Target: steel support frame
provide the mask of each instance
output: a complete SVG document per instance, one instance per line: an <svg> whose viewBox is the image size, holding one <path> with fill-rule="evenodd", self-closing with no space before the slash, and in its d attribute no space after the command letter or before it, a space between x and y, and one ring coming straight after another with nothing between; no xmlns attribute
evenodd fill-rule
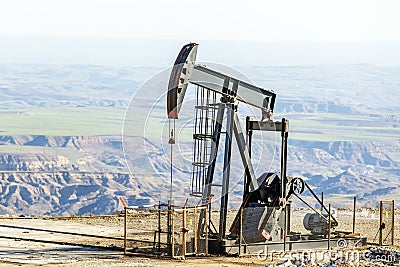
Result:
<svg viewBox="0 0 400 267"><path fill-rule="evenodd" d="M271 108L271 112L275 101L275 94L271 92L214 71L201 66L195 66L195 70L199 71L218 78L223 79L223 87L217 91L223 95L219 105L213 134L209 164L207 171L206 179L202 196L202 205L206 204L210 198L211 194L220 138L225 111L227 115L223 171L221 195L220 219L218 233L218 241L225 239L227 210L228 206L229 185L231 154L232 138L234 133L239 150L241 158L245 171L245 190L252 192L258 189L259 185L251 161L251 134L249 137L249 124L252 124L251 130L266 130L281 131L282 141L281 165L282 187L282 196L286 195L286 170L288 123L288 119L283 119L282 122L264 121L252 121L246 120L246 133L243 130L237 113L237 100L252 105L257 106L253 103L249 103L240 98L236 99L236 95L239 87L258 92L265 96L270 97L269 100L264 99L262 106L258 106L264 109ZM204 219L206 211L202 211L199 218L199 233L204 233ZM211 90L215 89L201 82L189 81ZM280 204L285 205L285 203Z"/></svg>
<svg viewBox="0 0 400 267"><path fill-rule="evenodd" d="M219 104L213 135L209 162L202 200L202 205L205 205L209 201L211 194L211 190L215 168L218 152L220 138L222 129L222 125L225 111L227 108L228 118L226 128L227 134L225 140L225 146L223 174L221 200L220 221L218 237L221 241L225 234L226 225L221 225L221 221L226 221L226 213L228 200L230 165L231 150L232 122L231 118L234 112L234 107L233 103L225 103L228 101L222 101ZM225 95L228 94L234 96L237 90L238 84L238 80L233 80L233 86L231 91L229 88L231 77L225 77L222 90ZM204 233L204 229L205 223L203 223L206 211L201 210L199 221L199 233Z"/></svg>
<svg viewBox="0 0 400 267"><path fill-rule="evenodd" d="M281 121L275 122L271 120L263 121L257 121L250 117L246 117L246 126L247 138L249 142L251 142L252 136L252 132L255 130L266 131L270 131L281 132L281 160L280 158L281 164L281 200L283 201L286 197L286 188L287 180L286 176L287 162L287 149L289 126L289 120L283 117ZM245 182L245 186L244 193L252 192L251 184ZM287 203L279 203L283 206Z"/></svg>
<svg viewBox="0 0 400 267"><path fill-rule="evenodd" d="M287 149L288 129L288 121L286 118L282 118L281 139L282 139L281 150L281 199L283 202L286 198L286 189L287 179L286 175L287 159ZM282 207L283 206L287 204L286 203L280 203Z"/></svg>
<svg viewBox="0 0 400 267"><path fill-rule="evenodd" d="M237 107L234 102L229 104L226 104L227 116L226 128L225 145L224 157L223 174L222 186L221 197L220 216L219 231L218 237L220 241L225 237L226 229L226 222L228 206L229 185L230 175L231 151L234 123L234 117L237 112ZM233 83L232 92L235 96L238 86L238 81L234 79Z"/></svg>
<svg viewBox="0 0 400 267"><path fill-rule="evenodd" d="M219 223L218 240L221 241L225 238L228 201L230 171L231 153L233 131L238 146L241 158L245 171L245 183L248 186L246 190L250 192L257 190L259 186L251 161L251 136L253 130L276 131L281 132L282 143L281 154L281 180L282 188L281 195L282 199L286 199L286 186L287 182L286 175L287 156L288 120L285 118L278 122L269 121L265 122L261 121L254 121L250 118L246 118L246 137L241 124L237 112L236 106L231 103L220 103L217 114L209 165L207 172L205 187L202 199L202 204L205 205L211 196L211 190L221 132L225 111L227 115L223 173L221 197L220 222ZM200 233L204 233L204 226L208 227L203 222L206 211L202 211L199 220ZM285 237L290 228L289 217L287 208L285 209ZM280 203L283 209L286 202Z"/></svg>
<svg viewBox="0 0 400 267"><path fill-rule="evenodd" d="M286 191L287 179L286 175L287 163L287 150L289 127L289 122L287 118L282 118L281 122L275 122L271 120L256 121L249 117L246 117L246 127L247 137L250 142L251 140L253 130L270 131L281 132L281 157L280 161L281 169L281 187L280 191L281 191L279 206L280 211L284 210L285 214L284 223L283 250L286 251L286 237L290 230L290 203L288 206L286 197L287 193ZM249 188L252 193L252 183L245 183L244 193L249 192ZM254 180L251 177L250 180Z"/></svg>
<svg viewBox="0 0 400 267"><path fill-rule="evenodd" d="M246 142L246 138L239 119L235 103L220 103L217 114L215 127L215 131L213 135L213 142L211 148L210 160L207 172L207 175L202 200L203 206L207 202L211 195L211 190L215 168L224 114L227 109L227 118L226 131L223 176L221 198L220 220L219 227L218 239L221 240L225 237L226 227L226 221L228 202L230 169L231 153L231 147L233 132L239 149L246 176L249 177L251 193L258 188L258 184L251 161L249 148ZM202 211L199 220L200 233L204 233L204 212ZM237 83L234 79L233 90L237 87ZM235 92L231 90L230 95L234 96ZM226 80L225 83L228 84L230 80Z"/></svg>

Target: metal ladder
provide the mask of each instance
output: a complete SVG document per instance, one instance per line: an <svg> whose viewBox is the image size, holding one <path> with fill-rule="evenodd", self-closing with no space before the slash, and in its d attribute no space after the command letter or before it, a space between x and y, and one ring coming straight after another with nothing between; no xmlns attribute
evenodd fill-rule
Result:
<svg viewBox="0 0 400 267"><path fill-rule="evenodd" d="M194 143L193 156L192 169L191 192L191 196L201 197L203 193L207 173L207 169L210 161L211 145L214 132L216 112L218 108L217 99L217 93L200 86L196 86L196 94L195 117L193 135Z"/></svg>

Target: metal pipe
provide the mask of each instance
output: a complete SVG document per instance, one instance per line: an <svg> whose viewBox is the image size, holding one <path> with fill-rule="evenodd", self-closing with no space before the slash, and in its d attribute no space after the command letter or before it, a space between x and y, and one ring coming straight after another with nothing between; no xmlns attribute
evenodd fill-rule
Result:
<svg viewBox="0 0 400 267"><path fill-rule="evenodd" d="M281 139L281 163L281 199L284 199L285 197L285 193L286 185L285 181L286 179L285 175L286 175L285 161L286 141L286 131L285 133L286 127L285 128L286 122L286 121L283 117L282 120Z"/></svg>
<svg viewBox="0 0 400 267"><path fill-rule="evenodd" d="M321 205L320 203L321 206L320 208L322 213L323 209L324 205L323 206L324 200L324 192L321 192Z"/></svg>
<svg viewBox="0 0 400 267"><path fill-rule="evenodd" d="M175 120L173 120L173 129L170 129L170 166L170 186L169 199L172 204L172 194L173 176L173 145L175 142L175 136L174 138L175 132ZM170 121L169 119L169 127L171 127L170 124L171 119Z"/></svg>
<svg viewBox="0 0 400 267"><path fill-rule="evenodd" d="M281 133L282 137L281 166L281 197L282 199L286 199L286 188L287 180L286 176L287 160L287 148L288 128L288 121L286 118L282 118L282 129ZM287 213L285 210L284 227L284 236L283 234L284 242L284 251L286 251L286 240L287 232L286 234L287 220ZM283 204L286 205L286 202Z"/></svg>
<svg viewBox="0 0 400 267"><path fill-rule="evenodd" d="M252 154L252 141L253 131L250 126L250 122L252 119L252 117L247 116L246 119L246 141L249 153L249 157L251 158ZM244 178L244 183L243 200L244 200L249 192L249 184L251 179L252 178L247 176L247 173L245 173Z"/></svg>
<svg viewBox="0 0 400 267"><path fill-rule="evenodd" d="M242 221L243 217L243 207L240 207L240 212L239 229L239 244L238 253L239 257L241 255L242 239L242 227L243 219Z"/></svg>
<svg viewBox="0 0 400 267"><path fill-rule="evenodd" d="M284 203L279 203L280 207L286 206L286 191L287 179L286 175L287 161L287 150L288 128L288 121L286 118L282 118L282 122L281 137L282 141L281 148L281 201ZM284 241L283 243L284 247L284 251L286 251L286 238L287 232L286 234L287 220L287 213L285 209L284 228L284 236L283 234Z"/></svg>
<svg viewBox="0 0 400 267"><path fill-rule="evenodd" d="M291 201L289 201L286 206L285 211L285 217L284 234L284 239L285 237L284 244L286 250L287 236L289 233L290 235L290 228L291 213L290 215L291 207ZM289 250L291 250L291 246L289 244Z"/></svg>

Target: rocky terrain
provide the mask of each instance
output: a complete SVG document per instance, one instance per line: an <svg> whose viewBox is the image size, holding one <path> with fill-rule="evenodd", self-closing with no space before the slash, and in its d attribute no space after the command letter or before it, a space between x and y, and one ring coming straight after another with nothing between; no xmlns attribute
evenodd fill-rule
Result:
<svg viewBox="0 0 400 267"><path fill-rule="evenodd" d="M84 137L18 136L20 137L2 136L0 140L1 144L10 150L0 155L1 198L0 203L1 214L28 215L111 214L121 207L117 197L123 196L130 205L144 205L157 203L160 189L168 192L168 179L155 181L169 177L169 165L165 163L163 148L152 145L151 159L154 164L150 164L145 155L151 145L148 141L145 149L144 141L138 139L133 148L136 153L126 155L128 159L136 162L137 169L133 170L133 175L129 174L125 161L120 138L110 136ZM357 196L363 205L376 206L378 199L399 196L398 181L400 169L400 163L396 157L396 149L383 143L369 142L358 143L352 142L332 142L313 144L309 142L298 142L292 141L289 148L289 175L304 177L317 193L323 192L329 196L342 197L338 199L332 198L331 202L344 206L352 204L344 202L347 196ZM189 172L177 172L174 176L174 193L179 194L188 193L190 182ZM231 187L238 200L240 202L241 186L243 182L239 181ZM232 166L232 175L240 178L242 172L240 162ZM232 201L232 209L240 203ZM177 162L178 165L183 165L187 162Z"/></svg>
<svg viewBox="0 0 400 267"><path fill-rule="evenodd" d="M1 196L1 213L6 214L41 215L56 214L60 215L71 214L110 214L117 210L118 204L118 196L127 196L128 200L132 201L139 196L131 177L126 170L121 150L121 143L118 138L104 137L57 137L35 136L21 136L17 137L1 137L2 144L12 145L11 150L16 147L28 148L27 151L3 153L0 158ZM146 204L145 198L141 204Z"/></svg>

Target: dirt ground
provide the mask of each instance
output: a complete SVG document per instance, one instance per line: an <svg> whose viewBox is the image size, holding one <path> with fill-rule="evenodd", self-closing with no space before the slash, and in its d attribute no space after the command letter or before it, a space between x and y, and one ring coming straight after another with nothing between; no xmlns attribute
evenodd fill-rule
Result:
<svg viewBox="0 0 400 267"><path fill-rule="evenodd" d="M0 217L0 266L7 266L25 265L30 266L34 265L41 266L45 265L70 266L198 266L265 266L267 262L259 260L256 256L236 257L212 256L206 257L188 258L184 261L139 257L123 256L123 216L90 216L88 217L56 217L20 218ZM158 226L158 218L156 214L138 213L128 217L128 238L148 240L150 244L153 239L154 233ZM373 242L378 229L379 219L377 210L365 210L357 212L356 231L367 237L369 242ZM338 210L339 230L352 231L352 212L348 210ZM304 214L310 211L298 209L293 212L291 226L294 231L306 231L301 224ZM396 213L395 224L395 241L396 246L400 244L400 220L399 209ZM236 212L229 212L229 220L233 220Z"/></svg>

